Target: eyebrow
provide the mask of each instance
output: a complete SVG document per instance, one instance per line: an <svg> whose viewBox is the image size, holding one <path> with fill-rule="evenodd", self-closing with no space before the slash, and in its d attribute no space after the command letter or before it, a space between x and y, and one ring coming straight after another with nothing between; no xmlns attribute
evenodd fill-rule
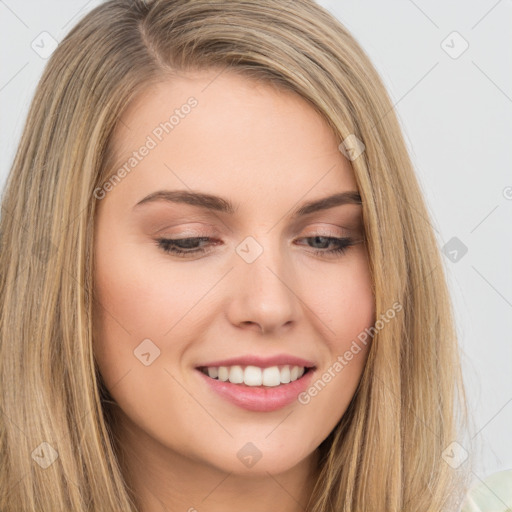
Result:
<svg viewBox="0 0 512 512"><path fill-rule="evenodd" d="M179 190L160 190L150 194L137 203L134 207L134 209L146 204L158 201L163 201L180 204L185 204L232 215L238 210L230 201L221 197L204 193ZM356 191L347 191L338 193L316 200L306 202L292 213L293 218L299 217L338 206L348 204L362 205L360 194Z"/></svg>

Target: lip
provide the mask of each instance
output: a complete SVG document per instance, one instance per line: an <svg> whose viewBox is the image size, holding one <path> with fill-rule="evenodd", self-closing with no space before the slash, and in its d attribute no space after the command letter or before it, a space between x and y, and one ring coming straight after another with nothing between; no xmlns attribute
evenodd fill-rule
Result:
<svg viewBox="0 0 512 512"><path fill-rule="evenodd" d="M221 381L211 378L200 370L196 369L197 372L209 387L212 390L225 400L239 407L250 411L259 412L269 412L281 409L293 403L298 397L303 392L308 388L315 373L315 369L310 368L298 379L292 382L274 387L254 386L248 386L244 384L233 384L228 381ZM216 363L209 366L216 366Z"/></svg>
<svg viewBox="0 0 512 512"><path fill-rule="evenodd" d="M264 357L253 355L249 355L233 358L202 363L195 368L227 366L241 365L239 366L256 366L262 368L281 365L302 366L308 368L315 367L315 363L311 361L291 355L285 354L280 354L270 357Z"/></svg>

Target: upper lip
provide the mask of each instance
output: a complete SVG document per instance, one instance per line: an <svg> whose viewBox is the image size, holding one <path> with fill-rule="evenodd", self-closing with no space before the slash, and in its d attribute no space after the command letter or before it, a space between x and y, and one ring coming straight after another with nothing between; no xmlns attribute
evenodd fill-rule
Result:
<svg viewBox="0 0 512 512"><path fill-rule="evenodd" d="M315 363L305 359L291 355L285 354L279 354L271 357L263 357L255 355L247 355L202 363L196 367L199 368L209 367L232 366L238 365L242 366L256 366L262 368L281 365L289 365L310 368L315 367Z"/></svg>

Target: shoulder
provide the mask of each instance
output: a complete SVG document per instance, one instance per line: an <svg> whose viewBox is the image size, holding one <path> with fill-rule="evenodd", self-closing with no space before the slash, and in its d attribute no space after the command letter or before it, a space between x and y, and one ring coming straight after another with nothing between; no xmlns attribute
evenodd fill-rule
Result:
<svg viewBox="0 0 512 512"><path fill-rule="evenodd" d="M494 473L477 482L470 490L467 494L460 512L508 512L512 511L512 469Z"/></svg>

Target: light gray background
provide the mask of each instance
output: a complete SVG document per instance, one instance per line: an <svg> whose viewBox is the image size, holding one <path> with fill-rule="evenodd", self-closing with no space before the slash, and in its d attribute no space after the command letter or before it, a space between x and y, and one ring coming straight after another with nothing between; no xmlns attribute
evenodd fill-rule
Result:
<svg viewBox="0 0 512 512"><path fill-rule="evenodd" d="M511 231L512 211L512 0L488 1L366 0L321 0L320 4L330 9L352 33L369 55L382 77L393 99L432 217L432 222L440 245L462 243L468 251L455 262L448 251L444 259L456 312L469 402L474 423L469 437L476 445L474 479L479 479L493 472L512 468L512 241ZM46 32L59 41L84 14L102 2L78 0L0 0L1 65L0 70L0 188L4 186L34 90L46 61L30 46L48 36L39 34ZM470 46L459 55L465 44Z"/></svg>

